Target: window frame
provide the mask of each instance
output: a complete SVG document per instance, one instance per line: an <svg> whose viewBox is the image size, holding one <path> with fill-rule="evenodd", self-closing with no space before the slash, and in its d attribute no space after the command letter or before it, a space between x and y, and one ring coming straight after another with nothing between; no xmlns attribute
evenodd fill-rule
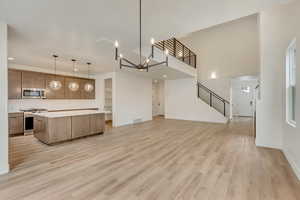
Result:
<svg viewBox="0 0 300 200"><path fill-rule="evenodd" d="M297 84L296 77L297 66L296 59L296 54L297 50L296 45L296 39L293 39L291 43L289 45L286 51L286 64L285 68L286 76L286 118L287 125L288 124L293 127L296 127L296 88ZM292 106L290 101L293 101L290 89L294 84L295 90L295 102ZM291 51L295 51L292 54ZM293 79L293 80L290 79L294 78ZM291 113L294 112L294 114ZM292 75L290 74L293 73ZM295 83L290 83L293 82Z"/></svg>

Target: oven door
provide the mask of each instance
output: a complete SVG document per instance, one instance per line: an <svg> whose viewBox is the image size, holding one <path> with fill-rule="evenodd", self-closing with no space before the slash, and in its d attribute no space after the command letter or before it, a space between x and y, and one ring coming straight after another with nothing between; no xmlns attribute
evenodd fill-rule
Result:
<svg viewBox="0 0 300 200"><path fill-rule="evenodd" d="M26 116L24 116L24 133L26 133L33 132L34 126L34 116L30 115Z"/></svg>

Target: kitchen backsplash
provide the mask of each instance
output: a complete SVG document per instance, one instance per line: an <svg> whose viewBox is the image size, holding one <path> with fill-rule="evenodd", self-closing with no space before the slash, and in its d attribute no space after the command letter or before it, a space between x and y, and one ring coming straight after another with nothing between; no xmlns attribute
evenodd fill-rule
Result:
<svg viewBox="0 0 300 200"><path fill-rule="evenodd" d="M29 99L25 99L23 100L8 100L8 112L17 112L21 109L38 108L42 108L50 110L54 110L73 109L96 108L97 108L101 109L99 104L97 104L97 100L49 100Z"/></svg>

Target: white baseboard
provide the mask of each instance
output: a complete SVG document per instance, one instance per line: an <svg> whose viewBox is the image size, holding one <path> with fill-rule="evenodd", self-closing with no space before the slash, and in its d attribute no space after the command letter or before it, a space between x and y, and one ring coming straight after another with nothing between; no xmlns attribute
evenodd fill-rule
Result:
<svg viewBox="0 0 300 200"><path fill-rule="evenodd" d="M0 168L0 175L1 175L5 174L9 172L9 165L6 166L2 168Z"/></svg>
<svg viewBox="0 0 300 200"><path fill-rule="evenodd" d="M297 164L294 159L292 155L290 154L288 150L283 150L283 152L286 158L291 166L299 181L300 181L300 169L298 165L297 167Z"/></svg>
<svg viewBox="0 0 300 200"><path fill-rule="evenodd" d="M282 150L282 146L278 145L270 144L266 144L255 142L257 147L269 148Z"/></svg>

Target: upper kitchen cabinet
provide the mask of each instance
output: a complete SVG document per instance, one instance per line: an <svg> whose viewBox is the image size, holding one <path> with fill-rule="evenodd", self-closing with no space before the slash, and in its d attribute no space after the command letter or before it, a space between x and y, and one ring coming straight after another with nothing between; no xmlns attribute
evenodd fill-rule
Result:
<svg viewBox="0 0 300 200"><path fill-rule="evenodd" d="M22 74L22 88L32 88L45 89L45 74L36 72L23 71Z"/></svg>
<svg viewBox="0 0 300 200"><path fill-rule="evenodd" d="M65 78L62 76L56 75L58 76L54 75L47 74L46 76L45 74L46 86L46 98L49 99L64 99L65 97ZM50 86L50 82L54 80L56 80L61 82L62 86L59 90L53 90Z"/></svg>
<svg viewBox="0 0 300 200"><path fill-rule="evenodd" d="M81 82L81 99L95 99L95 80L89 79L82 79ZM87 87L93 88L92 89L91 91L86 91ZM89 84L91 86L86 86Z"/></svg>
<svg viewBox="0 0 300 200"><path fill-rule="evenodd" d="M21 71L13 70L9 69L11 70L8 70L8 99L21 99L22 97L22 73Z"/></svg>
<svg viewBox="0 0 300 200"><path fill-rule="evenodd" d="M81 79L77 78L70 77L66 77L65 80L65 99L81 99ZM74 84L74 86L78 86L77 90L76 87L72 87L75 89L71 89L70 87L70 84Z"/></svg>

